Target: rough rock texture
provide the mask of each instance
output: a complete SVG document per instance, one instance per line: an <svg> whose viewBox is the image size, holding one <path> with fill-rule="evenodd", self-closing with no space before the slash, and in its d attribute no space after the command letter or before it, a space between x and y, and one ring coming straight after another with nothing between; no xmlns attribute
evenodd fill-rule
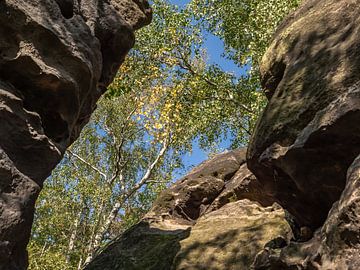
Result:
<svg viewBox="0 0 360 270"><path fill-rule="evenodd" d="M341 196L340 200L334 204L323 227L317 231L312 239L305 243L299 243L293 242L281 250L277 250L267 249L259 253L254 263L255 270L268 269L274 270L281 269L331 269L341 270L360 269L360 170L360 155L350 167L347 174L347 180L345 189Z"/></svg>
<svg viewBox="0 0 360 270"><path fill-rule="evenodd" d="M192 227L189 237L180 242L181 248L177 254L174 261L173 269L180 270L191 270L210 269L208 270L223 269L230 270L249 269L257 253L267 245L272 245L280 238L280 246L272 246L275 248L279 248L286 244L292 237L291 229L285 219L285 212L281 207L275 204L265 208L247 199L229 203L217 210L205 215L198 219L197 223Z"/></svg>
<svg viewBox="0 0 360 270"><path fill-rule="evenodd" d="M155 243L142 249L139 256L124 259L133 263L127 268L121 265L106 262L111 259L120 261L125 248L126 232L99 255L88 269L167 269L177 270L194 269L319 270L360 270L360 79L360 2L356 0L304 0L299 9L288 17L277 30L273 42L264 56L261 68L263 86L269 101L252 137L247 154L247 167L242 153L227 153L203 164L162 194L144 221L149 228L142 230L135 227L129 232L145 238L155 228L163 230L160 235L173 235L168 243L158 237ZM290 213L288 214L275 205L270 206L275 200ZM289 242L289 225L293 228L294 238ZM262 207L245 198L257 201L269 207ZM149 259L151 264L139 264ZM138 246L136 251L145 246Z"/></svg>
<svg viewBox="0 0 360 270"><path fill-rule="evenodd" d="M262 68L263 85L267 93L269 103L259 122L248 151L248 166L257 177L267 194L293 214L307 236L302 242L292 242L281 250L265 249L258 254L253 265L253 269L308 269L341 270L360 269L360 183L360 77L360 2L353 0L336 1L332 0L306 0L297 11L286 19L277 31L273 42L263 59ZM316 231L311 239L311 231Z"/></svg>
<svg viewBox="0 0 360 270"><path fill-rule="evenodd" d="M190 227L178 224L166 223L157 223L153 224L143 221L131 228L116 239L102 251L100 256L96 257L86 269L116 270L120 269L125 270L169 270L173 260L180 248L180 241L189 236Z"/></svg>
<svg viewBox="0 0 360 270"><path fill-rule="evenodd" d="M151 18L151 12L146 1L130 0L89 1L57 0L0 0L0 187L0 269L25 269L27 265L26 247L30 233L36 199L44 180L59 161L67 147L76 139L89 118L96 105L97 100L111 81L129 49L134 45L134 30L149 22Z"/></svg>
<svg viewBox="0 0 360 270"><path fill-rule="evenodd" d="M258 198L262 192L256 179L246 168L245 158L246 148L220 154L195 168L187 175L161 194L150 211L140 223L121 235L97 255L93 261L87 266L87 270L105 269L118 270L184 270L247 269L259 251L267 245L277 248L282 247L288 242L292 236L291 229L285 219L285 211L275 204L266 208L245 198ZM264 196L263 200L268 206L272 203Z"/></svg>
<svg viewBox="0 0 360 270"><path fill-rule="evenodd" d="M271 45L264 56L261 68L263 86L270 100L257 126L248 151L248 166L260 181L269 196L278 202L294 216L299 224L314 230L323 224L333 203L338 200L345 186L347 170L360 151L360 107L360 40L358 34L360 30L360 6L358 0L306 0L296 12L287 18L279 28Z"/></svg>

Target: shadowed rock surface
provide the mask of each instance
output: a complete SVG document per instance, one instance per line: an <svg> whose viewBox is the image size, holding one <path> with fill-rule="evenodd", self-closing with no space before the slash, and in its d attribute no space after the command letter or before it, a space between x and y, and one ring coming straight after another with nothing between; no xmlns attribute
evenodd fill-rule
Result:
<svg viewBox="0 0 360 270"><path fill-rule="evenodd" d="M264 56L261 68L263 88L270 101L258 123L247 152L243 149L223 153L202 164L161 194L144 219L100 251L86 269L132 270L265 269L279 270L292 269L337 269L341 270L360 269L359 185L360 181L360 4L358 0L305 0L299 9L284 21L275 34L273 42ZM9 0L0 2L0 167L0 269L24 269L27 264L26 246L30 232L34 203L43 181L60 159L67 146L75 139L93 111L96 101L113 77L124 56L133 43L133 30L148 22L150 15L146 1L116 0L105 1L39 0ZM291 241L290 224L295 236ZM290 213L286 212L274 202L278 203Z"/></svg>
<svg viewBox="0 0 360 270"><path fill-rule="evenodd" d="M330 0L313 1L308 0L293 14L287 18L279 28L271 45L264 57L261 69L263 83L269 102L258 124L248 150L248 166L257 177L267 194L294 215L304 232L308 229L307 236L311 236L311 231L315 231L313 238L305 237L304 242L292 242L281 250L265 249L257 255L253 265L253 269L309 269L331 269L341 270L360 269L360 227L359 218L360 202L359 198L360 160L358 156L360 152L360 48L360 2L353 0L336 1Z"/></svg>
<svg viewBox="0 0 360 270"><path fill-rule="evenodd" d="M229 270L242 269L250 265L258 252L275 239L280 239L287 244L292 236L291 229L285 219L285 211L277 205L262 197L268 206L267 208L245 198L252 198L261 197L262 191L255 177L247 170L245 157L247 149L239 149L218 155L198 166L160 195L149 212L142 221L117 238L103 250L99 251L97 256L85 269L90 270L105 269L120 270L171 270L225 269Z"/></svg>
<svg viewBox="0 0 360 270"><path fill-rule="evenodd" d="M360 217L360 155L350 167L347 174L347 180L345 189L341 196L339 201L334 204L325 223L321 229L317 230L313 238L304 243L299 243L293 242L281 250L266 249L259 253L254 262L254 269L258 270L299 269L304 269L308 270L317 269L330 269L343 270L360 269L360 227L359 223Z"/></svg>
<svg viewBox="0 0 360 270"><path fill-rule="evenodd" d="M134 44L134 30L149 22L151 18L151 11L146 1L118 0L102 1L98 0L84 1L62 0L0 0L0 187L0 269L26 269L28 263L26 249L32 224L35 201L45 179L60 160L67 147L76 139L95 108L96 102L113 78L128 51Z"/></svg>
<svg viewBox="0 0 360 270"><path fill-rule="evenodd" d="M269 102L257 126L248 148L248 166L264 187L268 196L272 197L297 218L297 222L314 230L323 224L333 203L338 200L345 186L347 170L360 151L360 77L360 40L358 34L360 30L360 8L359 1L353 0L336 1L328 0L308 0L293 14L287 18L279 28L271 45L264 56L261 68L263 86L269 98Z"/></svg>

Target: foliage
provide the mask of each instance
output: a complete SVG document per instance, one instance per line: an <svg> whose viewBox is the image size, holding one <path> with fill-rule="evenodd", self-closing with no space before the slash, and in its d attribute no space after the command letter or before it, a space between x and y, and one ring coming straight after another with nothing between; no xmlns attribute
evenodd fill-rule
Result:
<svg viewBox="0 0 360 270"><path fill-rule="evenodd" d="M28 247L30 265L29 263L29 269L46 270L50 269L55 270L59 270L70 269L72 268L68 268L68 264L66 263L66 259L64 255L61 250L57 250L58 246L50 248L44 244L43 246L39 246L37 242L31 241Z"/></svg>
<svg viewBox="0 0 360 270"><path fill-rule="evenodd" d="M151 100L162 97L164 101L164 110L170 110L164 116L173 123L171 127L174 140L181 138L176 144L190 144L191 140L199 135L203 147L209 146L219 141L227 130L231 133L235 147L247 142L257 117L264 104L262 94L249 87L249 77L239 77L224 71L217 64L210 64L204 44L205 34L202 22L195 20L194 10L190 4L182 10L162 0L153 1L154 15L153 22L150 26L140 30L138 34L136 46L122 67L116 80L108 93L109 97L123 94L132 86L151 93L147 100Z"/></svg>
<svg viewBox="0 0 360 270"><path fill-rule="evenodd" d="M45 262L51 262L50 258L56 257L68 264L65 269L76 269L76 265L81 265L92 256L97 249L134 224L148 211L151 204L158 192L163 189L170 180L173 170L180 166L178 154L172 149L170 152L168 138L161 129L153 128L159 123L151 122L149 115L155 115L156 107L143 113L145 104L136 92L132 91L117 97L102 100L90 123L86 126L77 142L70 149L62 162L48 180L38 201L33 237L30 250L32 265L41 265ZM36 254L43 254L39 258Z"/></svg>
<svg viewBox="0 0 360 270"><path fill-rule="evenodd" d="M276 28L287 14L296 8L301 2L301 0L224 0L220 1L216 0L193 0L191 4L195 11L196 17L206 25L207 29L224 40L226 54L238 64L243 65L250 62L253 69L257 70L261 58L269 44Z"/></svg>

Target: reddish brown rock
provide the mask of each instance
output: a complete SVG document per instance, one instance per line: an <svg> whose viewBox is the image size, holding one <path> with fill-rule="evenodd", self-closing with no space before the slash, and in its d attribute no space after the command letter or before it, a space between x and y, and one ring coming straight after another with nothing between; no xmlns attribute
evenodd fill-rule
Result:
<svg viewBox="0 0 360 270"><path fill-rule="evenodd" d="M111 81L128 51L134 44L134 30L149 22L151 13L146 1L119 0L101 1L97 0L85 1L61 0L52 1L42 0L0 0L0 178L0 269L25 269L27 265L26 247L30 234L35 201L45 179L60 160L65 150L78 136L82 128L87 122L96 105L97 100Z"/></svg>
<svg viewBox="0 0 360 270"><path fill-rule="evenodd" d="M208 208L206 212L210 212L220 208L228 203L244 199L249 199L252 201L257 202L264 206L268 206L272 205L274 201L269 197L264 192L260 183L252 173L248 169L246 163L243 163L239 168L233 177L228 181L226 181L223 189L221 192L211 204Z"/></svg>
<svg viewBox="0 0 360 270"><path fill-rule="evenodd" d="M180 223L193 224L207 209L221 193L224 189L227 183L231 181L233 177L245 162L246 149L240 149L220 154L196 167L184 177L178 181L171 187L160 194L159 198L155 202L151 210L146 216L146 218L155 219L161 218L164 219L178 219Z"/></svg>

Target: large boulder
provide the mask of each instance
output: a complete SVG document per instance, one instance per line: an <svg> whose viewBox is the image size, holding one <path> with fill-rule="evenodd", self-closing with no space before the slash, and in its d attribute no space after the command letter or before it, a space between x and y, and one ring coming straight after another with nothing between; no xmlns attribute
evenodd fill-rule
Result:
<svg viewBox="0 0 360 270"><path fill-rule="evenodd" d="M185 176L179 180L172 186L161 193L153 205L152 209L146 214L146 219L164 219L179 220L179 222L192 225L212 204L224 190L226 186L230 183L235 175L242 165L246 165L246 149L239 149L217 155L211 159L204 162L192 170Z"/></svg>
<svg viewBox="0 0 360 270"><path fill-rule="evenodd" d="M205 269L210 270L223 269L230 270L249 269L256 256L259 251L266 246L270 246L276 249L281 248L287 244L292 237L291 229L285 218L285 212L280 206L275 204L268 207L262 207L258 204L247 199L229 203L219 209L202 216L191 229L189 236L180 242L180 249L175 257L172 270L194 270Z"/></svg>
<svg viewBox="0 0 360 270"><path fill-rule="evenodd" d="M150 212L143 221L152 229L138 230L139 234L145 237L156 228L162 230L161 234L172 235L169 242L164 238L158 237L155 243L142 249L138 256L129 258L133 264L127 268L112 261L120 262L124 255L126 233L117 239L97 256L87 269L157 269L161 270L206 269L220 269L293 270L336 269L341 270L360 269L360 225L359 221L360 201L360 88L360 6L358 0L305 0L297 11L290 15L277 30L273 42L264 56L261 68L263 86L269 101L252 137L247 154L247 167L244 162L245 157L228 153L212 165L211 160L197 168L191 177L187 176L161 195ZM246 199L252 199L267 205L277 202L291 213L289 214L276 205L265 207ZM290 223L294 229L294 239L289 241ZM222 168L225 173L217 173L218 168ZM151 264L141 264L142 260L151 262ZM145 245L136 245L138 250ZM166 252L168 246L173 248Z"/></svg>
<svg viewBox="0 0 360 270"><path fill-rule="evenodd" d="M316 232L313 238L304 243L292 242L281 250L265 249L259 253L254 261L253 266L255 270L302 269L330 269L343 270L360 269L360 227L359 223L360 217L360 155L353 163L348 170L345 190L342 194L339 201L334 204L323 227Z"/></svg>
<svg viewBox="0 0 360 270"><path fill-rule="evenodd" d="M267 247L257 255L252 266L256 270L299 269L337 269L341 270L360 269L360 226L359 222L360 198L359 188L360 172L360 67L360 8L359 1L353 0L336 1L332 0L306 0L296 12L287 18L279 28L272 43L264 57L261 69L263 86L269 99L269 103L260 119L248 150L248 166L257 177L267 194L294 215L297 222L303 227L307 237L291 243L279 251Z"/></svg>
<svg viewBox="0 0 360 270"><path fill-rule="evenodd" d="M268 206L263 206L256 202L247 199L258 198L262 192L261 187L254 176L247 170L245 157L246 149L239 149L218 155L198 166L160 195L149 212L140 223L131 228L98 253L93 260L85 269L90 270L146 270L191 270L206 269L210 270L221 269L248 269L257 254L266 246L277 248L282 247L288 243L292 237L291 229L286 219L286 213L282 208L264 197L263 201Z"/></svg>
<svg viewBox="0 0 360 270"><path fill-rule="evenodd" d="M145 0L114 0L106 1L96 0L84 1L62 0L0 0L0 163L0 269L26 269L27 263L26 246L28 242L33 218L35 201L45 179L60 160L66 149L78 136L82 128L87 122L96 105L96 102L113 78L128 51L134 45L134 30L149 22L151 18L151 11Z"/></svg>
<svg viewBox="0 0 360 270"><path fill-rule="evenodd" d="M269 99L269 102L258 123L248 149L248 167L256 176L268 195L278 202L293 215L301 226L314 230L323 224L333 203L338 200L345 186L347 170L360 151L360 68L360 6L358 0L306 0L297 11L288 17L278 29L273 40L264 57L261 65L262 83Z"/></svg>

